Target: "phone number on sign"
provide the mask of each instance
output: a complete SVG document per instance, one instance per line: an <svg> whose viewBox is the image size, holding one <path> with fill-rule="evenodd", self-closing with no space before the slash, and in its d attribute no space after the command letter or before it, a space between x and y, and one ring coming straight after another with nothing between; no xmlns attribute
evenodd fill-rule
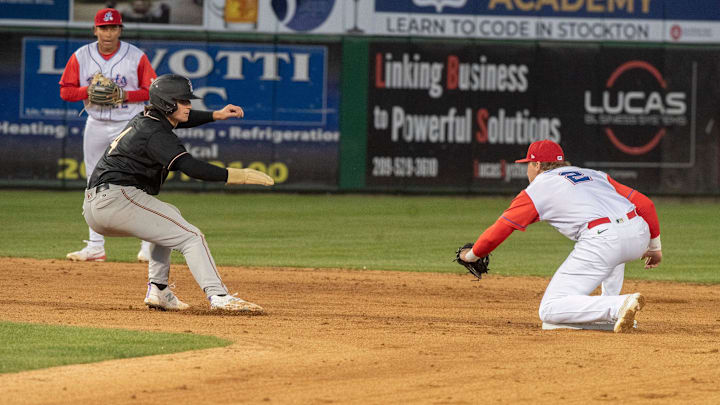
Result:
<svg viewBox="0 0 720 405"><path fill-rule="evenodd" d="M372 177L438 177L439 166L437 158L419 157L372 157L373 166Z"/></svg>

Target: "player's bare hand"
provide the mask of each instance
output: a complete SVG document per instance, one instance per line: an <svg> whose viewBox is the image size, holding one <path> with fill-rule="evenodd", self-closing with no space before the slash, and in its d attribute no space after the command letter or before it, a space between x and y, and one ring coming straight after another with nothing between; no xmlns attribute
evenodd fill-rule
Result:
<svg viewBox="0 0 720 405"><path fill-rule="evenodd" d="M655 268L659 265L662 259L662 252L658 250L659 251L652 251L648 250L642 257L645 263L645 269Z"/></svg>
<svg viewBox="0 0 720 405"><path fill-rule="evenodd" d="M471 259L467 258L466 254L472 250L470 249L463 249L460 253L460 257L463 261L470 262L474 262L478 260L479 258L475 257L477 258Z"/></svg>
<svg viewBox="0 0 720 405"><path fill-rule="evenodd" d="M218 120L225 120L231 118L244 118L244 112L241 107L229 104L220 110L213 111L213 119L217 121Z"/></svg>

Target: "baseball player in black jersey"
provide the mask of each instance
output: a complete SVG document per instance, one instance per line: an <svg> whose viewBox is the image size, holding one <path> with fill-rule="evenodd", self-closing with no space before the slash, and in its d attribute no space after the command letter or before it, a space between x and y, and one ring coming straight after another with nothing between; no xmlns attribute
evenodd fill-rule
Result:
<svg viewBox="0 0 720 405"><path fill-rule="evenodd" d="M149 280L145 303L148 307L163 310L183 310L190 307L178 299L168 286L171 250L177 250L183 254L194 277L210 301L210 308L215 309L259 313L263 311L261 307L229 294L221 279L202 232L184 219L177 208L156 198L170 171L180 171L191 177L207 181L223 181L229 184L252 184L270 186L274 184L273 179L264 173L251 169L221 168L193 158L173 132L174 128L193 127L217 120L244 116L242 108L230 104L217 111L194 111L189 100L198 98L193 94L190 81L182 76L170 74L158 77L149 88L150 105L133 118L106 150L91 176L83 207L83 214L89 226L97 232L106 236L132 236L150 242Z"/></svg>

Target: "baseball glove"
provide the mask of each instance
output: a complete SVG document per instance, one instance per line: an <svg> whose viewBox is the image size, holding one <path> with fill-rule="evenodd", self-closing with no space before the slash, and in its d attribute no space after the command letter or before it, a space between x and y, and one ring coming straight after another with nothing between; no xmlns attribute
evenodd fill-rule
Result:
<svg viewBox="0 0 720 405"><path fill-rule="evenodd" d="M121 104L124 102L125 96L124 90L118 86L115 82L98 72L92 78L91 83L88 88L88 101L94 104L107 106Z"/></svg>
<svg viewBox="0 0 720 405"><path fill-rule="evenodd" d="M488 273L489 255L481 258L474 262L467 262L461 259L460 254L462 250L474 247L472 243L467 243L456 250L456 257L454 260L464 267L473 275L479 279L481 279L483 273Z"/></svg>

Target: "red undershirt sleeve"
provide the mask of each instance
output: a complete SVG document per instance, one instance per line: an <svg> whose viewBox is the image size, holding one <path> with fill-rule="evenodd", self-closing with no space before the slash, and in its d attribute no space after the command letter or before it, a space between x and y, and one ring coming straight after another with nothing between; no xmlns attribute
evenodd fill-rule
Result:
<svg viewBox="0 0 720 405"><path fill-rule="evenodd" d="M509 208L505 210L495 223L484 231L477 240L473 247L473 254L479 257L487 256L491 252L505 240L515 229L525 231L529 225L539 220L539 215L532 201L524 190L513 199Z"/></svg>
<svg viewBox="0 0 720 405"><path fill-rule="evenodd" d="M127 92L127 102L143 102L149 100L149 88L152 81L156 78L156 74L149 61L146 55L142 55L137 70L139 89Z"/></svg>
<svg viewBox="0 0 720 405"><path fill-rule="evenodd" d="M660 230L658 216L652 200L640 192L622 184L607 176L608 181L610 182L618 193L632 202L636 207L637 213L648 223L650 231L650 237L655 238L660 235Z"/></svg>
<svg viewBox="0 0 720 405"><path fill-rule="evenodd" d="M79 65L74 53L68 61L62 75L60 82L60 96L64 101L74 102L83 100L87 98L87 86L80 86L79 77Z"/></svg>
<svg viewBox="0 0 720 405"><path fill-rule="evenodd" d="M61 87L60 91L60 95L63 100L72 102L77 101L82 101L88 97L87 90L87 86L82 87Z"/></svg>

